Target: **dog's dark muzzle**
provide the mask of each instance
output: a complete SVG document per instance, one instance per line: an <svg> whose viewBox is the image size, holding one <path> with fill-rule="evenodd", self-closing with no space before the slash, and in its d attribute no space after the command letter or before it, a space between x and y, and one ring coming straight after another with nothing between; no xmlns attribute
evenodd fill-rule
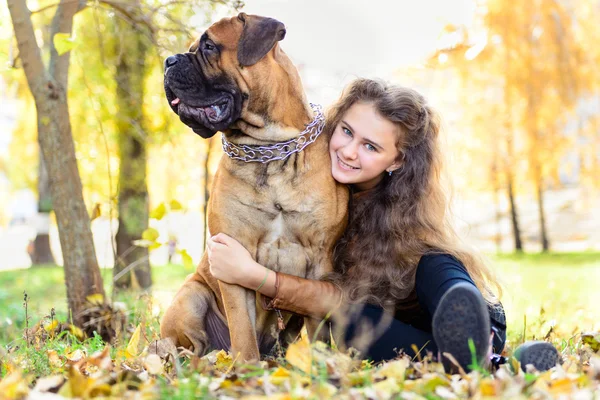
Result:
<svg viewBox="0 0 600 400"><path fill-rule="evenodd" d="M188 125L196 133L205 138L211 137L218 131L226 130L234 121L238 119L241 112L241 96L237 87L223 76L218 79L207 79L193 53L186 53L170 56L164 61L165 70L164 79L165 93L170 106L184 124Z"/></svg>

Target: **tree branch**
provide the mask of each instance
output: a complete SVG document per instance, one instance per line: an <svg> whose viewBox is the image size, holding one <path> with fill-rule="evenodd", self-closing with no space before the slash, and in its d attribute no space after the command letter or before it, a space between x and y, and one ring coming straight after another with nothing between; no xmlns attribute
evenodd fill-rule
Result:
<svg viewBox="0 0 600 400"><path fill-rule="evenodd" d="M66 92L68 81L68 72L70 60L70 51L64 54L59 56L54 45L54 37L56 33L72 33L73 19L75 14L86 6L85 0L78 1L66 0L62 0L58 6L50 27L50 52L49 73Z"/></svg>
<svg viewBox="0 0 600 400"><path fill-rule="evenodd" d="M11 17L20 55L22 60L23 68L25 72L30 89L34 97L39 97L43 86L50 80L42 59L41 51L37 43L30 15L30 11L27 7L25 0L7 0L8 7Z"/></svg>

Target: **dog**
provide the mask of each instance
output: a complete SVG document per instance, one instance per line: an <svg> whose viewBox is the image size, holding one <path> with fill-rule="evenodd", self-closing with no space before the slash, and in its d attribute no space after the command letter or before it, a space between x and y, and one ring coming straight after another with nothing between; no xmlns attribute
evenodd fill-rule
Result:
<svg viewBox="0 0 600 400"><path fill-rule="evenodd" d="M285 25L275 19L241 13L234 17L222 19L208 28L186 53L173 55L166 59L164 80L167 100L182 122L203 138L210 138L220 130L225 151L215 176L208 206L208 226L211 233L223 232L239 241L259 263L272 270L316 280L332 269L332 251L347 224L348 189L332 178L327 136L320 133L324 123L323 115L313 110L307 101L297 69L278 44L286 35ZM274 346L278 314L261 307L260 295L252 290L218 281L210 273L206 252L194 273L188 276L164 315L161 325L161 336L202 356L209 347L229 350L243 361L257 361ZM312 318L304 318L311 339L320 321ZM283 311L281 318L286 322L292 315Z"/></svg>

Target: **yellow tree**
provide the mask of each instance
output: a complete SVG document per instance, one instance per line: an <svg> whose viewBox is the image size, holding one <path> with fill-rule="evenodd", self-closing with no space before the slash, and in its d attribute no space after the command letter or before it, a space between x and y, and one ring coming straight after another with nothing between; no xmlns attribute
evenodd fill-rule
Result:
<svg viewBox="0 0 600 400"><path fill-rule="evenodd" d="M566 121L573 116L573 111L579 99L588 93L584 90L588 82L581 72L583 49L574 32L576 13L557 0L520 0L515 3L504 0L489 0L482 3L478 31L457 36L456 29L449 33L460 39L437 55L448 58L447 64L459 72L473 89L481 91L495 87L499 96L487 97L487 101L500 106L497 110L484 103L473 112L487 115L490 127L481 134L496 134L494 151L500 151L500 155L492 158L493 170L502 171L510 203L514 205L515 181L523 172L515 168L523 157L527 162L527 169L522 178L533 186L537 201L541 245L545 252L551 247L547 231L544 201L544 192L548 184L556 181L558 166L562 156L572 142L566 139L562 133ZM511 206L516 250L522 249L518 233L516 208Z"/></svg>

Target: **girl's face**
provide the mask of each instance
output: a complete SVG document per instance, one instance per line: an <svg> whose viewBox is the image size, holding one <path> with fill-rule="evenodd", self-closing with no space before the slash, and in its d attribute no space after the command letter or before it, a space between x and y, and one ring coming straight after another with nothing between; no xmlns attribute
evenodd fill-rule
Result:
<svg viewBox="0 0 600 400"><path fill-rule="evenodd" d="M383 179L385 173L396 169L402 164L397 161L399 153L396 147L398 128L390 121L379 114L372 104L366 103L354 103L344 115L334 131L329 144L329 149L332 162L332 174L335 180L341 183L354 185L359 190L364 190L372 188Z"/></svg>

